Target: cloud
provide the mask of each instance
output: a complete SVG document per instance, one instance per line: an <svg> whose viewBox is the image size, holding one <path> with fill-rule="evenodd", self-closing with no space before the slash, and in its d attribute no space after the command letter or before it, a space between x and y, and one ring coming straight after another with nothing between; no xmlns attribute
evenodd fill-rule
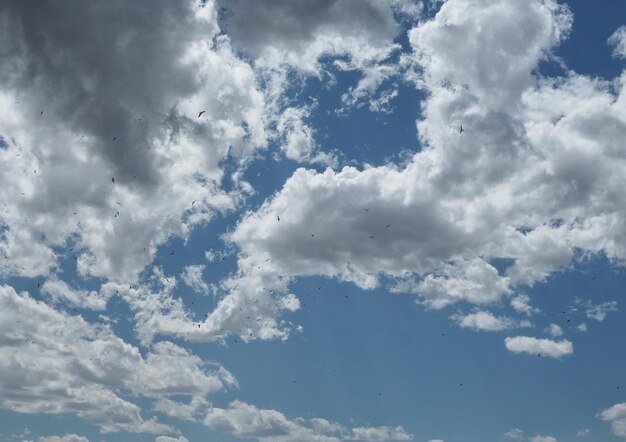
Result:
<svg viewBox="0 0 626 442"><path fill-rule="evenodd" d="M208 221L214 213L232 210L250 189L234 173L227 177L220 165L222 161L244 162L267 142L264 114L265 103L252 67L234 54L227 37L221 36L213 2L196 2L133 4L116 1L97 6L80 2L62 4L46 1L34 7L29 2L6 5L0 12L3 31L0 45L6 68L0 78L0 132L9 145L0 150L0 167L8 172L0 177L0 202L2 206L0 248L8 258L0 261L0 275L45 276L57 269L60 257L75 260L80 275L132 281L171 236L186 237L193 228ZM222 190L222 180L227 180L230 191ZM58 249L72 248L59 256ZM200 110L206 111L201 118L196 117ZM45 41L35 35L46 35Z"/></svg>
<svg viewBox="0 0 626 442"><path fill-rule="evenodd" d="M582 323L576 327L577 330L581 332L587 332L588 328L586 323Z"/></svg>
<svg viewBox="0 0 626 442"><path fill-rule="evenodd" d="M587 437L591 434L591 430L589 429L581 429L583 430L579 430L576 434L577 437L581 437L582 438Z"/></svg>
<svg viewBox="0 0 626 442"><path fill-rule="evenodd" d="M599 416L600 419L606 422L610 422L613 433L617 436L626 437L626 403L618 403L600 413Z"/></svg>
<svg viewBox="0 0 626 442"><path fill-rule="evenodd" d="M540 310L529 305L530 299L529 295L521 294L513 297L510 302L511 306L516 312L525 314L530 317L532 314L539 313Z"/></svg>
<svg viewBox="0 0 626 442"><path fill-rule="evenodd" d="M509 317L498 317L487 311L478 311L465 315L459 314L453 315L452 318L463 328L470 328L479 331L499 331L521 327L530 327L531 323L527 320L519 321Z"/></svg>
<svg viewBox="0 0 626 442"><path fill-rule="evenodd" d="M155 440L155 442L190 442L185 437L181 436L177 438L166 436L157 436Z"/></svg>
<svg viewBox="0 0 626 442"><path fill-rule="evenodd" d="M308 419L298 418L291 420L278 411L258 408L240 401L234 401L225 409L211 407L203 421L204 425L216 431L226 432L242 438L257 438L261 442L289 442L303 441L338 442L342 440L375 441L403 441L412 440L413 436L408 433L401 427L358 427L349 429L322 419Z"/></svg>
<svg viewBox="0 0 626 442"><path fill-rule="evenodd" d="M626 26L621 26L610 36L608 40L608 44L614 47L613 56L617 58L626 58Z"/></svg>
<svg viewBox="0 0 626 442"><path fill-rule="evenodd" d="M413 436L405 431L402 427L397 427L393 428L389 427L379 427L375 428L369 427L368 428L362 427L352 428L353 436L349 437L348 440L354 440L371 442L388 441L404 441L413 440Z"/></svg>
<svg viewBox="0 0 626 442"><path fill-rule="evenodd" d="M181 276L184 282L191 288L196 292L202 294L209 294L209 287L207 283L203 280L202 274L206 268L206 265L190 265L185 267L183 272Z"/></svg>
<svg viewBox="0 0 626 442"><path fill-rule="evenodd" d="M63 436L56 436L40 437L37 442L90 442L86 437L79 436L75 434L67 434Z"/></svg>
<svg viewBox="0 0 626 442"><path fill-rule="evenodd" d="M319 58L324 56L348 55L351 62L361 64L376 57L381 52L385 53L401 29L394 17L394 9L399 9L417 16L421 10L417 1L393 1L317 0L297 5L288 1L257 1L243 0L236 2L219 2L232 13L224 21L225 29L231 37L235 47L255 56L265 65L275 65L284 63L306 72L317 72Z"/></svg>
<svg viewBox="0 0 626 442"><path fill-rule="evenodd" d="M526 353L557 358L564 356L573 354L573 344L567 340L555 341L547 339L540 339L524 336L518 336L514 337L509 337L505 338L505 345L508 350L514 353Z"/></svg>
<svg viewBox="0 0 626 442"><path fill-rule="evenodd" d="M593 305L589 299L587 306L588 306L585 312L587 318L595 320L599 322L603 322L609 312L613 312L618 311L617 304L616 300L595 305Z"/></svg>
<svg viewBox="0 0 626 442"><path fill-rule="evenodd" d="M503 437L515 440L523 440L524 438L524 431L518 428L513 428L507 432L503 435Z"/></svg>
<svg viewBox="0 0 626 442"><path fill-rule="evenodd" d="M462 301L477 305L494 304L509 296L514 309L528 315L538 312L519 291L547 280L551 274L568 268L578 256L605 254L616 264L626 262L626 250L621 239L626 232L625 214L618 195L626 183L626 158L615 141L626 136L626 117L622 79L614 89L612 83L571 73L566 78L542 78L538 67L568 34L573 18L567 7L551 0L513 1L451 0L431 19L421 21L409 33L419 86L427 93L418 127L422 147L404 167L388 164L319 172L300 168L257 211L247 214L227 238L240 249L238 290L246 288L245 280L267 280L281 275L291 278L319 275L353 283L363 289L372 289L391 280L391 291L416 294L419 301L434 309ZM513 263L501 272L493 264L494 259L507 259ZM235 304L249 297L236 293L230 299ZM462 123L465 133L457 131Z"/></svg>
<svg viewBox="0 0 626 442"><path fill-rule="evenodd" d="M106 324L92 325L81 318L60 312L24 293L18 294L10 286L0 286L0 407L22 413L73 413L95 424L104 433L122 431L156 433L169 433L174 429L153 419L143 420L138 406L120 397L119 392L145 397L162 398L179 395L185 396L198 395L204 396L222 390L233 383L232 375L220 367L212 371L196 356L171 342L160 342L150 347L144 356L134 347L113 334Z"/></svg>
<svg viewBox="0 0 626 442"><path fill-rule="evenodd" d="M99 311L105 310L108 299L100 296L98 292L94 291L78 290L72 288L66 283L55 276L50 279L46 280L41 288L41 293L50 297L55 302L65 301L72 306L84 308Z"/></svg>
<svg viewBox="0 0 626 442"><path fill-rule="evenodd" d="M563 335L563 331L561 327L556 324L552 323L551 323L546 330L553 337L559 337Z"/></svg>

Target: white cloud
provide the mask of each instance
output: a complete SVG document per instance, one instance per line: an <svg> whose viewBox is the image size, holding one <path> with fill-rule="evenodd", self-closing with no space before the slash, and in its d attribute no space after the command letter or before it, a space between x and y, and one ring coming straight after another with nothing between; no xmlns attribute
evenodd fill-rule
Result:
<svg viewBox="0 0 626 442"><path fill-rule="evenodd" d="M55 310L43 303L33 299L25 293L18 294L10 286L0 286L0 407L21 413L73 413L99 426L102 432L127 431L131 432L170 433L172 428L153 419L144 420L138 406L118 396L119 391L138 396L158 398L179 395L205 395L222 390L233 382L232 375L220 367L210 371L199 358L182 348L168 342L155 343L144 356L137 349L113 334L107 325L91 325L78 316L72 316Z"/></svg>
<svg viewBox="0 0 626 442"><path fill-rule="evenodd" d="M68 303L72 306L101 311L105 309L108 299L99 295L99 293L95 291L77 290L72 288L66 283L55 276L50 279L46 280L41 289L41 293L51 297L54 302L64 301Z"/></svg>
<svg viewBox="0 0 626 442"><path fill-rule="evenodd" d="M75 434L67 434L63 436L56 436L40 437L37 442L90 442L86 437L79 436Z"/></svg>
<svg viewBox="0 0 626 442"><path fill-rule="evenodd" d="M523 440L524 438L524 431L518 428L513 428L507 432L503 435L503 437L516 440Z"/></svg>
<svg viewBox="0 0 626 442"><path fill-rule="evenodd" d="M599 416L603 421L610 422L613 433L617 436L626 437L626 403L618 403L600 413Z"/></svg>
<svg viewBox="0 0 626 442"><path fill-rule="evenodd" d="M577 330L581 332L587 332L588 328L586 323L582 323L576 327Z"/></svg>
<svg viewBox="0 0 626 442"><path fill-rule="evenodd" d="M498 331L521 327L530 327L531 325L529 321L519 321L509 317L498 317L487 311L478 311L466 315L458 314L452 316L452 319L456 320L459 325L464 328L469 328L482 331Z"/></svg>
<svg viewBox="0 0 626 442"><path fill-rule="evenodd" d="M195 291L202 294L209 294L209 287L207 283L203 280L202 273L206 269L206 265L190 265L185 267L183 272L181 276L184 282L191 288Z"/></svg>
<svg viewBox="0 0 626 442"><path fill-rule="evenodd" d="M384 277L394 280L391 291L414 293L430 307L440 308L452 303L493 304L510 295L513 309L528 315L538 312L519 291L545 280L552 274L569 267L580 249L584 256L605 253L617 263L626 262L626 250L621 239L626 232L626 213L618 195L626 184L626 159L617 140L626 137L625 92L620 79L616 84L571 73L560 79L542 78L537 67L568 34L573 18L567 7L552 0L452 0L445 2L434 18L420 22L409 34L421 86L427 93L418 127L422 148L406 166L346 167L339 171L296 170L280 191L258 209L244 217L228 238L242 250L239 263L240 281L267 279L272 274L294 278L316 274L351 282L364 289L376 288ZM491 262L497 257L514 262L502 273ZM269 257L272 265L257 271ZM230 301L237 304L242 297L239 293ZM461 123L466 131L459 133Z"/></svg>
<svg viewBox="0 0 626 442"><path fill-rule="evenodd" d="M166 436L157 436L155 440L155 442L189 442L187 438L180 436L177 438Z"/></svg>
<svg viewBox="0 0 626 442"><path fill-rule="evenodd" d="M556 324L552 323L551 323L546 330L553 337L559 337L563 335L563 331L561 327Z"/></svg>
<svg viewBox="0 0 626 442"><path fill-rule="evenodd" d="M529 316L540 312L540 310L529 305L530 299L529 295L521 294L513 297L510 302L511 306L516 312L525 314Z"/></svg>
<svg viewBox="0 0 626 442"><path fill-rule="evenodd" d="M595 305L591 305L591 301L589 301L588 307L585 313L586 313L587 318L595 320L599 322L603 322L609 312L613 312L618 311L617 304L616 300Z"/></svg>
<svg viewBox="0 0 626 442"><path fill-rule="evenodd" d="M610 45L614 47L613 56L617 58L626 58L626 26L621 26L609 37L608 42Z"/></svg>
<svg viewBox="0 0 626 442"><path fill-rule="evenodd" d="M557 358L564 356L573 354L573 344L567 340L555 341L547 339L540 339L524 336L518 336L514 337L509 337L505 338L505 345L508 350L514 353L526 353Z"/></svg>
<svg viewBox="0 0 626 442"><path fill-rule="evenodd" d="M298 418L291 420L278 411L258 408L240 401L234 401L225 409L211 407L203 421L204 425L216 431L226 432L242 438L256 438L261 442L294 442L301 441L338 442L342 440L355 440L372 442L377 441L403 441L412 440L413 436L405 431L402 427L358 427L349 429L337 424L319 418L311 419Z"/></svg>
<svg viewBox="0 0 626 442"><path fill-rule="evenodd" d="M352 436L348 437L347 440L353 440L371 442L394 441L406 441L413 440L413 436L405 431L402 427L394 427L396 428L386 427L358 427L352 429Z"/></svg>

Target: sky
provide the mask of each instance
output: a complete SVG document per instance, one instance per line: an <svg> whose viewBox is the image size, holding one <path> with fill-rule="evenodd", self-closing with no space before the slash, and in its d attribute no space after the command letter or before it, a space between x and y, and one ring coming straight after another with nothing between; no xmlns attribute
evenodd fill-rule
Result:
<svg viewBox="0 0 626 442"><path fill-rule="evenodd" d="M9 442L384 441L449 442L626 441L626 311L623 300L626 271L626 4L621 0L342 0L64 1L9 0L0 3L0 440Z"/></svg>

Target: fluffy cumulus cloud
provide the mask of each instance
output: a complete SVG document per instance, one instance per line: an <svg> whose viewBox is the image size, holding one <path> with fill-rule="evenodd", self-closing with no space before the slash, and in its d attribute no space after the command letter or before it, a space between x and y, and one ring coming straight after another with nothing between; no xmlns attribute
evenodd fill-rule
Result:
<svg viewBox="0 0 626 442"><path fill-rule="evenodd" d="M524 327L530 327L531 323L526 320L518 321L509 317L501 317L495 316L491 313L486 311L478 311L466 315L458 314L451 317L463 328L469 328L480 331L500 331L513 328Z"/></svg>
<svg viewBox="0 0 626 442"><path fill-rule="evenodd" d="M267 143L263 120L264 101L251 66L235 56L226 37L221 37L213 2L137 3L109 2L99 6L76 1L60 4L53 2L9 2L0 7L2 70L0 74L0 136L9 143L0 152L0 165L5 172L0 179L1 227L0 248L6 258L0 261L0 274L44 275L58 267L60 258L74 259L80 274L127 280L132 279L150 262L157 248L173 235L186 236L193 227L210 219L213 213L232 209L246 189L245 183L224 174L220 161L243 159ZM236 181L229 192L222 189L223 180ZM57 257L56 249L66 246L72 249Z"/></svg>
<svg viewBox="0 0 626 442"><path fill-rule="evenodd" d="M626 437L626 403L618 403L607 409L603 411L599 414L599 418L606 422L610 422L613 433L617 436Z"/></svg>
<svg viewBox="0 0 626 442"><path fill-rule="evenodd" d="M518 336L514 337L507 337L505 340L505 345L508 350L514 353L526 353L555 358L561 358L561 357L573 354L573 346L572 342L567 340L555 341L548 339L541 339L524 336Z"/></svg>
<svg viewBox="0 0 626 442"><path fill-rule="evenodd" d="M552 0L513 1L459 0L445 2L434 18L422 21L409 32L417 84L427 92L418 129L423 147L406 166L351 167L320 172L298 168L276 195L243 219L228 238L241 249L241 288L247 279L267 279L269 273L291 277L317 275L331 277L369 289L391 280L391 291L415 293L420 301L436 309L460 301L481 305L495 303L509 296L516 311L528 315L538 312L518 290L545 281L548 276L571 265L577 257L604 253L617 265L626 259L623 191L626 163L618 141L626 135L626 97L622 77L613 83L572 73L559 79L546 78L537 73L537 67L568 34L573 18L567 7ZM504 259L512 263L502 271L495 268L494 259ZM269 258L272 269L262 265Z"/></svg>
<svg viewBox="0 0 626 442"><path fill-rule="evenodd" d="M19 294L9 286L0 286L0 326L2 330L0 344L0 407L24 413L74 413L97 425L104 433L120 431L158 433L167 433L173 430L170 426L158 422L155 418L143 419L139 406L119 396L119 391L152 398L165 398L175 395L191 396L196 395L204 396L219 391L236 382L226 370L220 367L210 367L188 351L169 342L161 342L152 346L143 356L139 349L116 337L106 324L91 325L80 317L60 312L24 293Z"/></svg>
<svg viewBox="0 0 626 442"><path fill-rule="evenodd" d="M320 418L310 419L298 418L291 420L278 411L273 410L261 409L240 401L233 401L227 409L217 408L211 408L203 420L204 425L217 431L226 432L242 438L254 438L262 442L274 441L279 442L313 441L326 442L339 442L343 440L376 442L391 441L405 441L412 440L413 436L405 431L402 427L357 427L350 429L338 424Z"/></svg>

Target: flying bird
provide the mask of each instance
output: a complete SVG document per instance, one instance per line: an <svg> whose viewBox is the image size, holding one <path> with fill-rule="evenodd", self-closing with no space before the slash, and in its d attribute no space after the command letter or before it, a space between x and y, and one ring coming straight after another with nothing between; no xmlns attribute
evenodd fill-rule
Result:
<svg viewBox="0 0 626 442"><path fill-rule="evenodd" d="M113 137L112 141L115 141L117 138L118 137Z"/></svg>
<svg viewBox="0 0 626 442"><path fill-rule="evenodd" d="M280 222L280 216L277 215L277 221Z"/></svg>
<svg viewBox="0 0 626 442"><path fill-rule="evenodd" d="M199 118L207 111L203 110L199 112L198 117Z"/></svg>
<svg viewBox="0 0 626 442"><path fill-rule="evenodd" d="M175 251L172 251L170 254L170 256L174 255Z"/></svg>
<svg viewBox="0 0 626 442"><path fill-rule="evenodd" d="M195 199L193 202L192 200L192 205L193 207L196 201Z"/></svg>
<svg viewBox="0 0 626 442"><path fill-rule="evenodd" d="M43 115L44 111L43 110L40 112L40 116Z"/></svg>
<svg viewBox="0 0 626 442"><path fill-rule="evenodd" d="M462 126L461 124L460 128L459 133L463 133L464 131L463 127Z"/></svg>
<svg viewBox="0 0 626 442"><path fill-rule="evenodd" d="M111 178L113 184L114 182L115 184L115 179L113 178Z"/></svg>

